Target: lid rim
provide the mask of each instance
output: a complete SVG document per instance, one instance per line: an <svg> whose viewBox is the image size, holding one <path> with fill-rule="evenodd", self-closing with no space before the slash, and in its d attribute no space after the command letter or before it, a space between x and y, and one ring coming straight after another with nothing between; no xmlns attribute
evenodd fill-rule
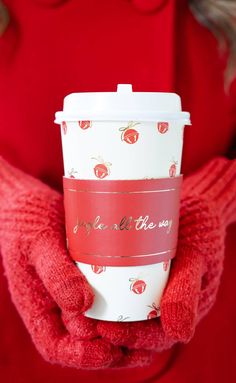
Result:
<svg viewBox="0 0 236 383"><path fill-rule="evenodd" d="M155 122L161 119L164 120L175 120L184 121L188 124L191 124L190 117L190 113L182 111L176 112L160 112L162 111L154 112L144 112L146 113L139 112L138 114L136 110L135 112L129 111L119 111L119 113L109 112L103 113L87 111L75 114L70 114L63 111L58 111L60 112L56 112L54 122L59 125L63 121L72 121L70 122L81 120L106 121L122 121L131 120Z"/></svg>

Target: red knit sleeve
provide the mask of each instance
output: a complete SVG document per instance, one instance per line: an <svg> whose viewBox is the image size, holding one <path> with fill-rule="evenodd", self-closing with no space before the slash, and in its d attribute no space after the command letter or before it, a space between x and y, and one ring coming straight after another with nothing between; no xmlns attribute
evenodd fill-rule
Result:
<svg viewBox="0 0 236 383"><path fill-rule="evenodd" d="M192 256L201 258L203 267L202 272L200 293L198 307L198 321L207 313L214 303L218 290L223 269L226 229L228 225L236 221L236 160L229 160L222 157L218 157L213 159L201 169L185 179L181 202L180 227L179 246L191 252Z"/></svg>
<svg viewBox="0 0 236 383"><path fill-rule="evenodd" d="M190 208L194 197L205 201L208 207L212 206L216 215L220 218L221 224L225 227L236 220L236 160L229 160L223 157L218 157L213 159L206 165L202 169L188 177L185 181L185 186L182 195L182 209L185 209L188 205Z"/></svg>

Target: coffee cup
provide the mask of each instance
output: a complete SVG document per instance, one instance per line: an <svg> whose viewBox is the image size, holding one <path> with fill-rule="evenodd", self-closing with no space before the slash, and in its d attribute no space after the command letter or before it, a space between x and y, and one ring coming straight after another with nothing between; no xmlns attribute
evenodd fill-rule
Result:
<svg viewBox="0 0 236 383"><path fill-rule="evenodd" d="M182 111L180 97L173 93L149 92L133 92L131 84L119 84L116 92L73 93L65 97L63 111L57 112L55 122L61 125L61 131L64 166L64 176L63 180L67 243L69 253L91 286L94 292L94 301L92 307L84 313L87 317L111 321L137 321L151 319L160 316L160 301L167 283L172 260L176 254L178 235L179 207L182 178L181 171L184 125L190 125L190 113Z"/></svg>

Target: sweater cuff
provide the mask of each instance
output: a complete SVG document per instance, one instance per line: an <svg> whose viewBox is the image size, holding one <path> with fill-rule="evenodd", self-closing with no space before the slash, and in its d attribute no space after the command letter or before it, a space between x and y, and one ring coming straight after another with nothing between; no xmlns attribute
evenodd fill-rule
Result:
<svg viewBox="0 0 236 383"><path fill-rule="evenodd" d="M213 159L202 168L195 173L185 179L184 188L182 195L183 199L190 196L203 198L206 202L213 203L217 210L217 214L223 219L226 226L236 221L236 160L229 160L223 157L218 157Z"/></svg>
<svg viewBox="0 0 236 383"><path fill-rule="evenodd" d="M59 193L35 178L10 165L10 164L0 157L0 230L2 237L8 235L13 236L17 234L37 233L43 230L55 230L56 228L64 226L64 214L62 197Z"/></svg>

